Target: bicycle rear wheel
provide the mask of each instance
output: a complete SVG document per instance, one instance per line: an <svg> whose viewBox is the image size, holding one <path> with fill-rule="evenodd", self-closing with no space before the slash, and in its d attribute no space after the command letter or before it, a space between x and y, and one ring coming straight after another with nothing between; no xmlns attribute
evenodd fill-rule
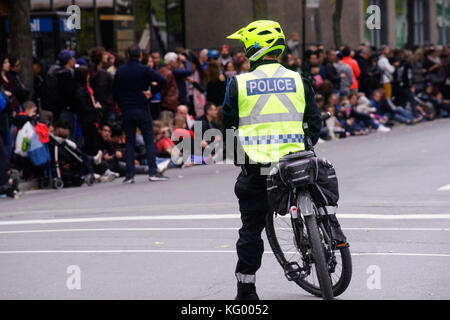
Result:
<svg viewBox="0 0 450 320"><path fill-rule="evenodd" d="M311 247L312 255L312 259L315 266L320 288L322 295L323 299L330 300L334 298L331 280L330 276L328 272L328 268L325 256L325 248L323 244L317 223L316 217L317 216L314 215L305 217L305 222L309 237L309 242Z"/></svg>

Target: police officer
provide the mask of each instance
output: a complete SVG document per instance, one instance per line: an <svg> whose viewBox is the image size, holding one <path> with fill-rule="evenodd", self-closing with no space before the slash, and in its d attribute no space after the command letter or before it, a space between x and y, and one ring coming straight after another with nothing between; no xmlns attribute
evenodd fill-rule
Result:
<svg viewBox="0 0 450 320"><path fill-rule="evenodd" d="M283 52L286 46L285 37L279 23L265 20L253 22L227 38L241 41L245 44L246 55L250 62L250 72L230 79L227 84L227 89L222 112L224 129L237 128L237 145L245 155L241 171L235 186L235 193L239 200L242 224L236 246L238 258L235 274L237 279L237 300L258 300L255 284L257 271L260 267L264 249L261 234L265 226L265 217L270 211L267 199L266 183L267 173L266 167L278 162L285 155L305 150L305 135L303 127L304 121L308 126L309 130L308 134L313 144L317 143L321 127L321 117L315 101L313 87L298 73L287 69L278 63L278 58Z"/></svg>

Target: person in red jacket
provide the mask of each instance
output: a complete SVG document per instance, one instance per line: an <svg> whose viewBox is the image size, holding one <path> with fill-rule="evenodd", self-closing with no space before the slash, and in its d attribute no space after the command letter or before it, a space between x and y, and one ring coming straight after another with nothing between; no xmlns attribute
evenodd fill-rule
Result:
<svg viewBox="0 0 450 320"><path fill-rule="evenodd" d="M358 92L359 86L359 84L358 79L361 74L361 71L359 66L356 60L351 57L351 51L349 47L347 46L346 45L342 51L343 57L343 63L348 65L352 68L353 72L353 83L351 87L350 86L350 90L354 92Z"/></svg>

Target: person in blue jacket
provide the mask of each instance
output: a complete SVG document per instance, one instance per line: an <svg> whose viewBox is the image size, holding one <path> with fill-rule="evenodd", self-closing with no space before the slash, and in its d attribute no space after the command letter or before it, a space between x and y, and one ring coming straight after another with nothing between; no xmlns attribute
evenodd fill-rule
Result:
<svg viewBox="0 0 450 320"><path fill-rule="evenodd" d="M155 149L154 146L153 121L149 107L149 100L151 96L149 89L152 83L157 83L157 92L166 86L167 80L161 75L140 62L143 56L142 50L136 45L132 45L127 50L128 62L117 70L114 81L114 99L118 104L122 111L123 121L122 125L126 135L126 159L127 171L124 183L130 184L135 182L135 160L136 130L137 126L141 130L145 143L147 154L147 158L149 169L149 181L166 181L168 178L157 172Z"/></svg>

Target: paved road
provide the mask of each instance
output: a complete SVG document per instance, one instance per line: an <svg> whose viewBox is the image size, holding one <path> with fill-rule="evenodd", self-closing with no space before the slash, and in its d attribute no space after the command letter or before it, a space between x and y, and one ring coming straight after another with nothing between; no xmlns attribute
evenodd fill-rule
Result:
<svg viewBox="0 0 450 320"><path fill-rule="evenodd" d="M119 182L59 191L52 190L29 192L20 200L0 200L0 299L219 299L229 299L235 296L234 266L236 261L235 244L240 221L233 186L239 171L232 166L216 165L169 171L170 182L154 184L139 176L135 185L124 186ZM351 245L354 267L352 283L341 299L449 299L450 231L450 154L448 143L450 136L450 120L441 120L412 127L398 127L392 132L322 144L317 149L319 154L330 159L336 166L341 185L341 206L338 213ZM257 276L260 298L265 299L315 299L285 279L266 241L266 251L261 269ZM368 287L368 279L373 279L373 269L379 281ZM70 290L77 282L82 287Z"/></svg>

